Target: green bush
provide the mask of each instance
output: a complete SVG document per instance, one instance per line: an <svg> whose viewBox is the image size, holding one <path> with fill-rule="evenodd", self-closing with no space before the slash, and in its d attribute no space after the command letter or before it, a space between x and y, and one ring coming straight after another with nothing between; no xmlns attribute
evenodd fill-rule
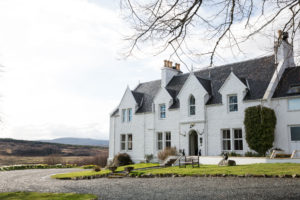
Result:
<svg viewBox="0 0 300 200"><path fill-rule="evenodd" d="M251 152L249 151L245 153L245 157L262 157L262 155L260 155L257 153Z"/></svg>
<svg viewBox="0 0 300 200"><path fill-rule="evenodd" d="M95 166L94 169L95 172L97 172L101 171L101 168L99 166Z"/></svg>
<svg viewBox="0 0 300 200"><path fill-rule="evenodd" d="M129 155L126 153L120 153L116 155L115 154L113 161L112 166L116 166L116 167L128 165L133 164L133 162L130 156L131 155Z"/></svg>
<svg viewBox="0 0 300 200"><path fill-rule="evenodd" d="M93 169L97 166L95 165L85 165L81 167L84 169Z"/></svg>
<svg viewBox="0 0 300 200"><path fill-rule="evenodd" d="M241 157L242 155L235 152L230 152L229 151L228 156Z"/></svg>
<svg viewBox="0 0 300 200"><path fill-rule="evenodd" d="M265 155L268 150L273 146L275 126L276 126L276 116L274 110L269 108L265 107L259 105L259 106L248 107L245 111L245 117L244 122L246 133L246 140L250 148L255 151L261 155Z"/></svg>

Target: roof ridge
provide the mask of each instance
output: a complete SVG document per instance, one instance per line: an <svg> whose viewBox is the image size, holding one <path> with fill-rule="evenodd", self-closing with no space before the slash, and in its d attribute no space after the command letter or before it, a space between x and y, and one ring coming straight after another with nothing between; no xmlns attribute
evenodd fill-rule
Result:
<svg viewBox="0 0 300 200"><path fill-rule="evenodd" d="M247 60L235 62L230 63L222 65L220 65L212 67L205 67L201 69L197 70L194 71L194 74L198 72L214 69L228 66L237 64L246 63L246 62L258 60L266 58L270 58L274 56L274 54L270 54L272 55L258 57ZM176 75L177 76L181 76L186 75L191 73L192 72L188 72L184 73Z"/></svg>

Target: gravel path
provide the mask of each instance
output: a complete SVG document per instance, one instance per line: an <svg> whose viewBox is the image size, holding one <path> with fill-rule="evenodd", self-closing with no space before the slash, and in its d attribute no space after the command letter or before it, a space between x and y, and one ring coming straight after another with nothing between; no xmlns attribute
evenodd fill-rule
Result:
<svg viewBox="0 0 300 200"><path fill-rule="evenodd" d="M211 178L205 177L197 178L193 177L173 178L134 178L112 179L103 178L99 179L74 181L72 180L52 180L49 175L77 171L79 169L42 169L38 170L34 170L25 170L4 172L0 172L0 192L21 191L56 192L90 193L98 195L100 199L161 199L223 199L270 199L274 200L279 199L300 199L300 179L284 178L220 178Z"/></svg>

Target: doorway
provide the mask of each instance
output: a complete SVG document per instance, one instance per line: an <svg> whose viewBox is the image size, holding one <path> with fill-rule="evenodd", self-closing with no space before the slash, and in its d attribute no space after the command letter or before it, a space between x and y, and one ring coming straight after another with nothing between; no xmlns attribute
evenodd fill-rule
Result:
<svg viewBox="0 0 300 200"><path fill-rule="evenodd" d="M194 155L198 155L198 135L196 131L195 130L191 130L189 136L189 155L194 156Z"/></svg>

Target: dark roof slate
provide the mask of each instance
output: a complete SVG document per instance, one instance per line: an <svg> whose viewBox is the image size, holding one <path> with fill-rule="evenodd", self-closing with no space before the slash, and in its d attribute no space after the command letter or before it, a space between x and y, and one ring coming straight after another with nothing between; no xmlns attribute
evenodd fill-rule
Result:
<svg viewBox="0 0 300 200"><path fill-rule="evenodd" d="M286 68L283 74L281 79L278 84L276 89L273 95L273 98L289 96L300 95L296 93L294 94L288 94L288 90L289 90L291 86L298 85L300 84L300 66L298 67L296 67Z"/></svg>
<svg viewBox="0 0 300 200"><path fill-rule="evenodd" d="M247 87L249 84L249 91L244 100L253 100L262 98L266 90L273 75L276 66L274 59L274 55L255 59L231 64L210 68L205 69L193 72L203 86L208 92L211 96L211 97L207 104L218 104L222 103L221 94L218 92L221 87L231 72L233 72ZM159 80L142 83L138 85L134 92L143 93L144 100L142 106L138 109L137 113L148 112L152 112L152 105L154 97L160 88L161 81ZM173 106L172 104L170 108L178 108L180 104L179 100L176 98L179 92L183 86L189 75L189 73L185 73L173 77L166 87L167 90L174 100Z"/></svg>
<svg viewBox="0 0 300 200"><path fill-rule="evenodd" d="M156 81L152 81L139 84L134 91L135 92L142 93L143 95L143 103L136 112L136 113L151 112L152 110L152 104L153 100L161 85L161 81L159 80L154 80Z"/></svg>
<svg viewBox="0 0 300 200"><path fill-rule="evenodd" d="M138 105L141 105L144 95L143 93L132 91L132 93Z"/></svg>

